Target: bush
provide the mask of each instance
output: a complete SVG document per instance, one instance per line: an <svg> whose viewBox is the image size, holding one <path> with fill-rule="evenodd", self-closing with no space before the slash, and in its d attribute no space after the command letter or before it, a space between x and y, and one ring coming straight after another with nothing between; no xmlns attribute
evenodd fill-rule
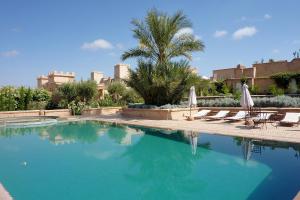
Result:
<svg viewBox="0 0 300 200"><path fill-rule="evenodd" d="M275 82L277 86L281 88L286 89L288 88L288 85L292 76L292 73L279 73L277 74L271 76L271 77Z"/></svg>
<svg viewBox="0 0 300 200"><path fill-rule="evenodd" d="M98 100L98 101L93 103L93 106L98 107L103 107L118 106L123 106L127 104L123 101L117 101L117 102L113 100L115 99L111 98L113 97L109 95L105 95L103 99Z"/></svg>
<svg viewBox="0 0 300 200"><path fill-rule="evenodd" d="M81 101L88 103L96 96L98 92L97 87L97 83L94 81L89 80L87 81L82 81L78 83L77 84L77 94Z"/></svg>
<svg viewBox="0 0 300 200"><path fill-rule="evenodd" d="M35 101L42 101L46 102L50 100L51 98L51 93L44 89L35 89L33 92L32 100Z"/></svg>
<svg viewBox="0 0 300 200"><path fill-rule="evenodd" d="M67 101L67 102L71 102L75 100L78 95L77 83L65 83L63 84L57 88L57 91L55 91L55 98L63 99ZM59 102L58 100L57 105Z"/></svg>
<svg viewBox="0 0 300 200"><path fill-rule="evenodd" d="M259 86L257 85L253 85L252 87L251 85L250 92L251 94L255 95L259 94Z"/></svg>
<svg viewBox="0 0 300 200"><path fill-rule="evenodd" d="M240 104L239 100L236 100L232 98L216 98L218 99L210 100L199 100L198 102L198 106L203 107L239 107L240 105Z"/></svg>
<svg viewBox="0 0 300 200"><path fill-rule="evenodd" d="M29 103L27 109L30 110L41 110L46 109L47 105L48 105L48 101L32 101L30 102Z"/></svg>
<svg viewBox="0 0 300 200"><path fill-rule="evenodd" d="M279 88L275 85L271 85L269 88L269 93L275 96L279 96L284 94L284 90L280 88Z"/></svg>
<svg viewBox="0 0 300 200"><path fill-rule="evenodd" d="M130 88L128 89L127 89L123 95L122 100L123 101L127 104L134 103L143 103L143 100L135 90L131 88Z"/></svg>
<svg viewBox="0 0 300 200"><path fill-rule="evenodd" d="M275 97L253 98L254 103L255 107L300 107L300 98L298 97L281 96L277 96ZM199 100L198 102L198 106L203 107L240 107L240 103L239 99L225 98L220 98L222 99L206 100Z"/></svg>
<svg viewBox="0 0 300 200"><path fill-rule="evenodd" d="M68 109L70 109L73 115L81 115L82 111L86 108L86 104L83 102L78 102L72 101L72 102L68 104Z"/></svg>
<svg viewBox="0 0 300 200"><path fill-rule="evenodd" d="M115 81L111 83L110 83L107 89L108 93L111 95L115 102L116 101L117 101L121 99L122 97L126 92L126 86L123 82Z"/></svg>
<svg viewBox="0 0 300 200"><path fill-rule="evenodd" d="M7 86L0 89L0 110L3 111L13 111L17 109L17 107L18 103L16 99L17 95L15 87Z"/></svg>
<svg viewBox="0 0 300 200"><path fill-rule="evenodd" d="M300 73L285 72L283 73L278 73L271 76L271 77L275 82L277 86L284 89L288 89L290 82L294 79L299 88L300 86Z"/></svg>
<svg viewBox="0 0 300 200"><path fill-rule="evenodd" d="M81 106L80 102L84 102L85 105L90 103L96 96L98 91L97 90L97 85L95 81L82 81L78 83L67 83L63 84L56 89L52 94L51 101L48 103L47 108L48 109L64 108L68 108L70 103L71 106L76 105Z"/></svg>

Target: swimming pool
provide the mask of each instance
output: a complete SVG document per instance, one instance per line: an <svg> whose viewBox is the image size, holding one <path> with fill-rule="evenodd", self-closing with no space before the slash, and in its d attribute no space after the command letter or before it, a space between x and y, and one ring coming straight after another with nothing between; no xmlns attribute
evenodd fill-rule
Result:
<svg viewBox="0 0 300 200"><path fill-rule="evenodd" d="M0 181L16 200L91 199L292 199L300 189L300 160L299 156L300 148L299 144L260 141L201 133L183 132L175 131L171 132L140 127L117 126L95 122L82 121L82 122L59 123L54 125L41 127L0 128Z"/></svg>

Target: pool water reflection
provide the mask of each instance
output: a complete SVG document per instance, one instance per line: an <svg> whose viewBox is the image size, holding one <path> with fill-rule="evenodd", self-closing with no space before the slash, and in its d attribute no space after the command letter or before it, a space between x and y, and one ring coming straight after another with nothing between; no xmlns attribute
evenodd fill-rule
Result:
<svg viewBox="0 0 300 200"><path fill-rule="evenodd" d="M300 189L300 161L299 157L300 145L296 144L254 140L213 135L202 133L158 130L140 127L116 126L94 122L78 122L74 123L63 123L45 127L0 129L0 181L16 199L154 199L292 199Z"/></svg>

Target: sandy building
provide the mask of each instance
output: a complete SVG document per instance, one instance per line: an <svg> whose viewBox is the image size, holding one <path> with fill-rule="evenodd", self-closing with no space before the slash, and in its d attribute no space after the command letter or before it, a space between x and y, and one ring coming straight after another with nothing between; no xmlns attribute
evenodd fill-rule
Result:
<svg viewBox="0 0 300 200"><path fill-rule="evenodd" d="M48 76L43 75L38 77L37 80L37 84L38 88L43 88L47 90L52 92L60 85L64 83L68 83L76 81L75 80L75 73L73 72L59 72L55 71L49 73Z"/></svg>
<svg viewBox="0 0 300 200"><path fill-rule="evenodd" d="M98 87L99 95L101 97L103 97L106 92L107 94L107 86L113 81L120 81L128 78L129 74L129 68L130 66L126 64L116 64L114 67L114 76L113 78L109 77L105 77L104 73L97 71L95 71L91 72L90 80L92 80L96 82ZM47 76L43 75L38 77L37 80L37 87L39 88L43 88L47 90L52 92L60 85L64 83L68 83L76 81L75 80L75 73L73 72L65 72L67 73L54 71L55 72L50 72Z"/></svg>
<svg viewBox="0 0 300 200"><path fill-rule="evenodd" d="M269 77L277 73L284 72L300 72L300 59L298 58L288 62L287 60L264 63L253 64L251 68L248 68L240 64L233 68L229 68L216 70L213 70L213 76L210 78L214 81L224 80L228 86L235 88L240 87L240 83L242 78L248 78L248 85L250 86L254 85L258 86L260 92L264 93L268 91L269 86L275 82Z"/></svg>

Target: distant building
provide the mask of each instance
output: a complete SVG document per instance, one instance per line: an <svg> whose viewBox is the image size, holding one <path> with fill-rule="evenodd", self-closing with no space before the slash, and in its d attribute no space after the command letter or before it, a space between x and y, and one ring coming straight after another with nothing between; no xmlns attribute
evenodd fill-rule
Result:
<svg viewBox="0 0 300 200"><path fill-rule="evenodd" d="M251 68L247 68L244 66L239 64L234 68L230 68L215 70L213 70L213 75L210 79L214 81L218 81L222 80L226 82L226 84L234 88L241 87L241 79L245 77L248 79L248 85L250 86L255 85L259 87L260 92L267 92L270 85L275 82L269 77L277 73L284 72L300 72L300 59L294 59L289 62L287 60L281 61L273 61L273 62L253 64Z"/></svg>
<svg viewBox="0 0 300 200"><path fill-rule="evenodd" d="M120 81L128 78L129 74L129 67L131 66L124 64L116 64L114 67L114 78L109 77L105 77L104 73L96 71L91 72L90 80L92 80L96 82L98 87L99 95L101 97L105 96L104 95L107 91L106 89L109 84L113 81ZM47 90L52 92L60 85L64 83L68 83L76 81L75 80L75 73L73 72L65 72L67 73L54 71L49 73L48 76L43 75L38 77L37 80L37 87L39 88L43 88Z"/></svg>
<svg viewBox="0 0 300 200"><path fill-rule="evenodd" d="M129 76L129 65L123 64L116 64L114 67L114 80L123 80L128 78Z"/></svg>
<svg viewBox="0 0 300 200"><path fill-rule="evenodd" d="M76 81L75 80L75 73L73 72L69 72L63 73L65 72L59 72L55 71L49 73L48 76L43 75L38 77L37 80L37 84L38 88L43 88L47 90L52 92L60 85L64 83L68 83Z"/></svg>

